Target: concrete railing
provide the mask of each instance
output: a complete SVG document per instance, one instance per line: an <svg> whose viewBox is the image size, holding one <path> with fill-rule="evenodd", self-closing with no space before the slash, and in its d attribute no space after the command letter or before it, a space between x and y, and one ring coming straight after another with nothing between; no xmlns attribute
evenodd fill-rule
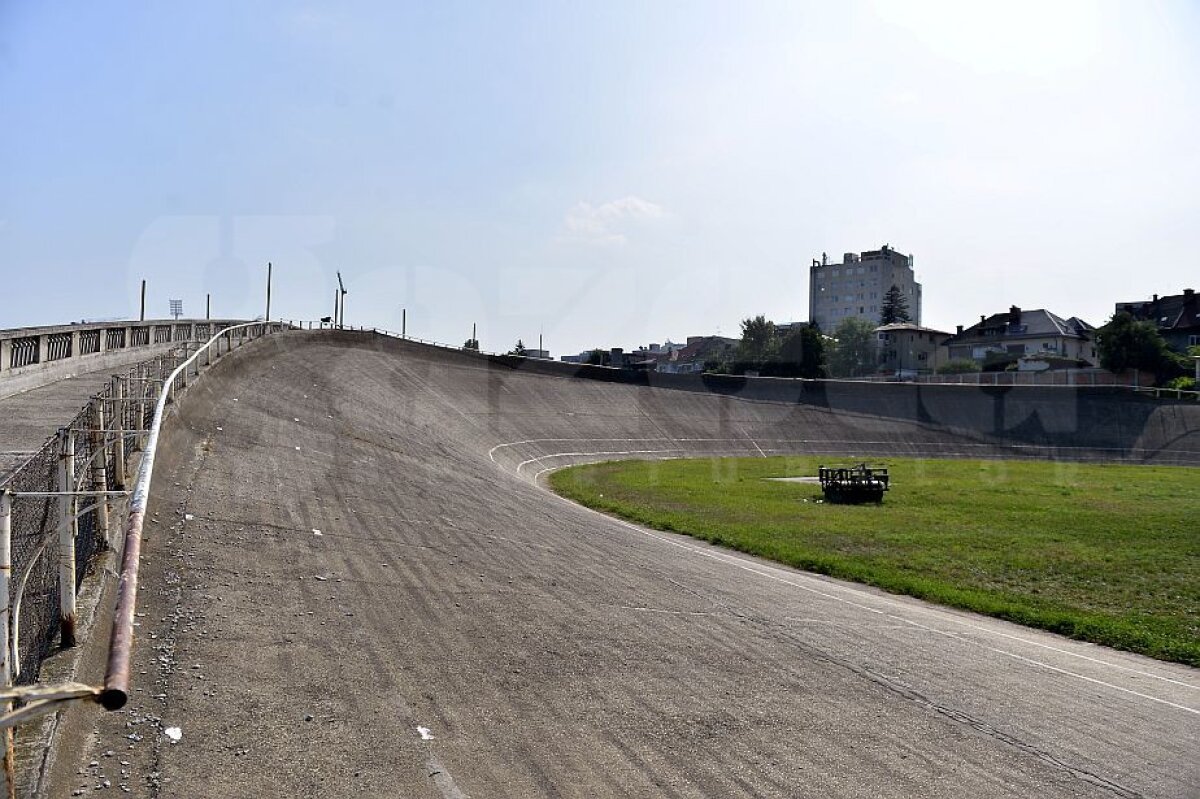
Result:
<svg viewBox="0 0 1200 799"><path fill-rule="evenodd" d="M104 369L142 357L148 357L183 341L206 340L216 331L246 320L181 319L172 320L118 321L0 330L0 398L29 389L66 374Z"/></svg>

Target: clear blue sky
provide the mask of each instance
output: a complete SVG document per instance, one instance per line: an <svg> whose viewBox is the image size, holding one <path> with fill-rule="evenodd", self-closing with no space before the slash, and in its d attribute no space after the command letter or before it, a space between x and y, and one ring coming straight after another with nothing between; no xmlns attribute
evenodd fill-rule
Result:
<svg viewBox="0 0 1200 799"><path fill-rule="evenodd" d="M805 319L810 258L891 245L915 255L928 324L948 329L1015 304L1103 322L1116 302L1200 287L1196 234L1200 217L1200 5L1184 2L583 3L47 3L0 0L0 327L137 315L139 281L149 279L149 315L165 316L169 297L200 314L208 291L218 315L260 315L267 260L275 262L274 316L311 318L331 312L337 269L348 282L347 322L396 328L406 306L411 333L458 344L477 321L485 350L545 340L556 356L597 345L626 347L718 331L736 336L739 319L762 312L779 321Z"/></svg>

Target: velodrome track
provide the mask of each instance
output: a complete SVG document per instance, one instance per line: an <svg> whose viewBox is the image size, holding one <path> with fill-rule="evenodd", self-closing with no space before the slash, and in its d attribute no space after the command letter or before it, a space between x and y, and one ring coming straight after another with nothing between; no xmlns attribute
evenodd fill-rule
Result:
<svg viewBox="0 0 1200 799"><path fill-rule="evenodd" d="M1018 416L1015 440L990 420L971 431L969 413L935 409L905 420L900 394L889 417L809 404L567 378L363 334L289 333L248 345L214 367L181 401L162 439L145 542L133 700L124 712L73 709L45 795L64 796L109 782L135 796L224 797L312 796L499 797L1184 797L1200 795L1200 673L780 567L604 517L557 498L536 482L543 469L605 457L776 453L1037 454L1047 441ZM1059 435L1081 459L1136 452L1136 459L1187 462L1200 447L1194 410L1148 407L1119 435L1086 429L1104 408L1052 412L1075 418L1077 431ZM178 744L161 734L165 727L181 728Z"/></svg>

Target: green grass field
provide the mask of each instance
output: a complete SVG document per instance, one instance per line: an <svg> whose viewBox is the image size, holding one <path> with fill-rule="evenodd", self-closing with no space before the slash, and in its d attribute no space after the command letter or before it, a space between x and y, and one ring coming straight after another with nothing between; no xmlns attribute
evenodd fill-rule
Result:
<svg viewBox="0 0 1200 799"><path fill-rule="evenodd" d="M1200 469L1040 462L895 459L871 461L889 466L893 486L882 505L847 506L822 503L818 485L769 481L767 477L816 475L817 458L760 458L609 462L565 469L550 475L551 486L559 493L585 505L653 528L675 531L806 570L847 579L1166 660L1200 666Z"/></svg>

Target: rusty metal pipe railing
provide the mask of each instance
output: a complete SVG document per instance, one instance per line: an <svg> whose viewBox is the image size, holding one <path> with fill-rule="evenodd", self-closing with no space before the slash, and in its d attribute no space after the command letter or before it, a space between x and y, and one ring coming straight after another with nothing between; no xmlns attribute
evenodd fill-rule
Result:
<svg viewBox="0 0 1200 799"><path fill-rule="evenodd" d="M253 327L261 327L263 336L284 326L267 322L254 322L227 328L214 335L188 358L178 365L170 375L163 380L144 448L142 459L134 486L125 527L125 535L105 680L97 700L108 710L118 710L128 702L130 688L130 673L143 525L151 484L158 441L165 411L178 376L212 346L219 346L219 340L235 330L241 335Z"/></svg>
<svg viewBox="0 0 1200 799"><path fill-rule="evenodd" d="M174 391L187 387L180 373L203 359L206 366L220 357L220 338L230 345L236 332L245 342L281 330L295 329L292 325L270 321L246 323L218 330L189 357L181 362L173 358L174 373L163 378L167 360L159 356L156 369L148 369L145 363L136 366L137 375L117 380L118 388L157 385L157 399L132 396L126 391L118 391L113 403L113 431L103 431L101 445L93 448L92 459L108 449L109 444L146 436L143 457L132 493L125 490L119 477L116 489L84 490L82 477L87 475L92 461L84 461L79 481L67 479L56 490L8 492L4 498L54 498L74 504L73 513L61 518L59 526L70 526L76 517L92 512L97 506L116 496L132 495L125 527L125 543L121 557L121 572L104 686L89 686L77 684L14 686L8 680L0 689L0 711L0 730L10 730L14 725L80 700L96 701L109 709L121 708L128 700L142 526L148 500L154 460L161 425ZM12 673L16 672L19 635L17 621L25 585L34 566L60 531L57 527L43 537L23 570L4 631L10 632L8 646L0 639L0 659L7 659ZM151 400L156 403L150 426L130 426L123 410ZM70 441L75 433L93 434L98 431L90 426L68 429ZM95 500L81 509L75 500L85 496ZM10 710L14 701L24 704L19 710ZM213 358L213 347L218 348L217 358ZM144 413L139 410L136 415L140 420Z"/></svg>

